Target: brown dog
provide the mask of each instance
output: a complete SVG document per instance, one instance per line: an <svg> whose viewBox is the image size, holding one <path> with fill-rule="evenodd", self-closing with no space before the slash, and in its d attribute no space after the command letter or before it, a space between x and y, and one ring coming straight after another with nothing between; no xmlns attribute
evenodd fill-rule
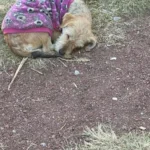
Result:
<svg viewBox="0 0 150 150"><path fill-rule="evenodd" d="M72 57L71 54L75 48L81 48L87 45L86 50L88 50L88 51L92 49L96 46L97 41L95 36L93 35L91 27L92 25L92 21L91 14L88 8L82 0L74 0L69 9L68 14L67 12L63 18L63 21L61 26L62 30L62 33L58 39L55 44L55 50L65 57L66 58L70 58ZM91 45L89 47L88 43L89 44Z"/></svg>

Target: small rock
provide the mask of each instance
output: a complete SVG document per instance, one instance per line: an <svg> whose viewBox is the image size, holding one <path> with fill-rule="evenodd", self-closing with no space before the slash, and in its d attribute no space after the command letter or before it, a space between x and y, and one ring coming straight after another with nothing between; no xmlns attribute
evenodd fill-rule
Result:
<svg viewBox="0 0 150 150"><path fill-rule="evenodd" d="M13 133L16 133L16 130L12 130Z"/></svg>
<svg viewBox="0 0 150 150"><path fill-rule="evenodd" d="M142 126L140 126L139 129L144 130L146 130L146 128Z"/></svg>
<svg viewBox="0 0 150 150"><path fill-rule="evenodd" d="M46 147L46 143L41 143L40 145L44 147Z"/></svg>
<svg viewBox="0 0 150 150"><path fill-rule="evenodd" d="M81 73L77 70L75 70L74 74L77 75L79 75Z"/></svg>
<svg viewBox="0 0 150 150"><path fill-rule="evenodd" d="M142 115L145 113L141 112L141 116Z"/></svg>
<svg viewBox="0 0 150 150"><path fill-rule="evenodd" d="M0 127L0 130L4 130L4 128L2 127Z"/></svg>
<svg viewBox="0 0 150 150"><path fill-rule="evenodd" d="M117 58L115 57L111 57L110 60L117 60Z"/></svg>
<svg viewBox="0 0 150 150"><path fill-rule="evenodd" d="M117 97L113 97L112 100L117 101L119 99Z"/></svg>
<svg viewBox="0 0 150 150"><path fill-rule="evenodd" d="M113 19L114 21L118 21L122 18L120 17L114 17Z"/></svg>

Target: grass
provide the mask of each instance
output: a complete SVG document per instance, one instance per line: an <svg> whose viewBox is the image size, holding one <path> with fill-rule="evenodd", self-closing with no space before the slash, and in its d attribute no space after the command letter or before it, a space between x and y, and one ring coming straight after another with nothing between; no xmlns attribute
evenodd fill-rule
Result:
<svg viewBox="0 0 150 150"><path fill-rule="evenodd" d="M66 150L149 150L150 148L150 134L148 133L136 134L138 133L130 133L118 136L115 133L110 127L103 126L99 124L97 128L93 128L91 129L87 127L83 134L85 138L83 144L79 145L75 144L77 145L73 148L69 148Z"/></svg>
<svg viewBox="0 0 150 150"><path fill-rule="evenodd" d="M149 6L150 0L86 0L86 2L91 10L93 17L94 30L98 37L99 42L104 43L105 43L106 46L115 45L121 44L124 40L125 36L125 26L123 18L126 17L131 18L144 15L145 14L150 10L150 4Z"/></svg>
<svg viewBox="0 0 150 150"><path fill-rule="evenodd" d="M104 44L106 46L117 45L122 44L125 38L125 31L124 26L123 16L127 16L129 17L133 16L137 16L145 14L150 8L149 2L150 0L85 0L91 10L93 18L93 30L96 35L97 35L98 39L99 42ZM8 48L4 43L4 42L1 38L0 41L0 46L1 44L0 51L0 67L4 69L5 68L7 68L7 66L12 66L18 64L20 60L18 57L13 55ZM1 0L0 3L0 25L2 21L5 14L9 7L15 0ZM36 68L41 68L46 67L47 61L51 61L49 60L39 59L37 60L32 60L28 61L28 65L31 67Z"/></svg>

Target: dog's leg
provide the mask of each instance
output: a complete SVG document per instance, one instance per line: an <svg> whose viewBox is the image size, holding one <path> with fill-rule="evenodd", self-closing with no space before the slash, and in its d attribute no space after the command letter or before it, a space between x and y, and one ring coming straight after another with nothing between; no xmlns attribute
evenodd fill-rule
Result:
<svg viewBox="0 0 150 150"><path fill-rule="evenodd" d="M54 47L54 46L51 41L51 37L50 39L49 37L45 43L43 43L43 46L42 51L46 53L48 53L54 55L55 54Z"/></svg>
<svg viewBox="0 0 150 150"><path fill-rule="evenodd" d="M28 57L24 57L26 58L23 58L16 71L15 74L12 79L9 85L8 86L8 90L10 90L11 86L16 78L19 72L25 63L27 61Z"/></svg>

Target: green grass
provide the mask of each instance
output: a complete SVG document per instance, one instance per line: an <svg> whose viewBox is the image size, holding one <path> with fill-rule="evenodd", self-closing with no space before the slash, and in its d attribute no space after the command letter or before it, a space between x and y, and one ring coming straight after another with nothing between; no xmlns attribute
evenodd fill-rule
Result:
<svg viewBox="0 0 150 150"><path fill-rule="evenodd" d="M145 14L150 8L150 0L85 0L89 7L92 13L93 19L93 30L96 35L97 35L98 39L99 42L102 43L107 46L116 45L121 45L123 42L125 38L125 27L123 19L124 16L130 17L135 16L139 16ZM12 66L17 64L20 60L21 59L16 56L15 56L10 52L9 48L5 45L3 40L0 37L0 46L1 44L0 51L0 67L3 68L7 68L7 66ZM0 0L0 23L0 25L2 21L5 14L9 7L15 0ZM39 59L37 60L29 60L28 66L36 68L41 68L46 67L46 63L50 60ZM119 17L121 18L117 21L114 20L114 17ZM6 8L2 9L1 8L5 7Z"/></svg>
<svg viewBox="0 0 150 150"><path fill-rule="evenodd" d="M128 133L118 136L115 133L111 128L104 126L100 125L96 128L93 128L91 129L87 127L83 134L85 138L83 139L85 139L83 143L84 144L77 145L73 148L69 148L65 150L150 150L150 134L148 133L143 133L139 134L135 133Z"/></svg>

